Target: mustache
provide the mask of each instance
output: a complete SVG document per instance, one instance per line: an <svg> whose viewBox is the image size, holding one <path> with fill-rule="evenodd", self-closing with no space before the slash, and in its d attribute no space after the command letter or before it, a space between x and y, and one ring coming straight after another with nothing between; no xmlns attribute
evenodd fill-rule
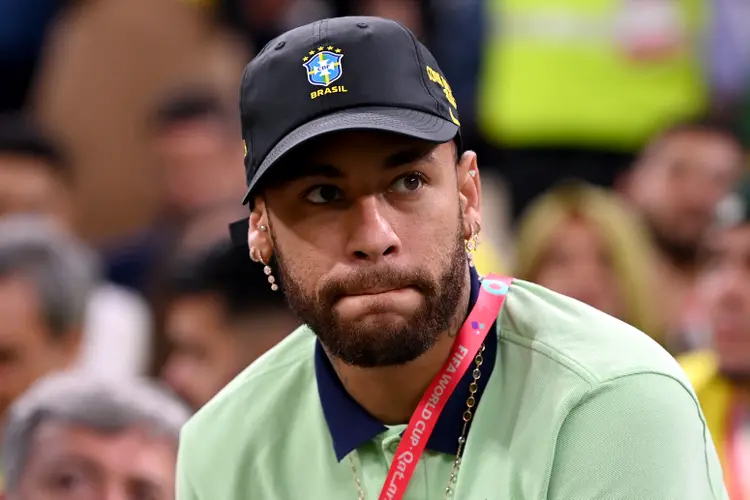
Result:
<svg viewBox="0 0 750 500"><path fill-rule="evenodd" d="M412 287L424 292L431 291L433 286L429 276L420 271L411 271L401 268L388 268L384 269L370 269L347 273L346 275L340 278L332 278L326 281L320 290L319 295L323 302L331 304L348 295L364 293L368 290L377 289L397 289Z"/></svg>

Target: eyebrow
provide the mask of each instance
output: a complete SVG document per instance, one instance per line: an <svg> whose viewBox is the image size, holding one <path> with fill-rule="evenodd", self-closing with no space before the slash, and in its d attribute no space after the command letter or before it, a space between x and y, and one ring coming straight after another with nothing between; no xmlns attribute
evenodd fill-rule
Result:
<svg viewBox="0 0 750 500"><path fill-rule="evenodd" d="M384 167L387 169L392 169L420 161L434 162L435 158L435 151L438 146L429 145L427 148L421 145L416 147L414 146L403 149L389 156L384 163Z"/></svg>

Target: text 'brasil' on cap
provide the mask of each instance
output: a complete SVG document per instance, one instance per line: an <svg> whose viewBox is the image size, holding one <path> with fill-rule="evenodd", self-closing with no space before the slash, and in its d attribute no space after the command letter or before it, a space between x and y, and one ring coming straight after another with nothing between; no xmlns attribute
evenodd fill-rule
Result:
<svg viewBox="0 0 750 500"><path fill-rule="evenodd" d="M457 137L460 125L454 97L434 58L409 30L394 21L373 17L343 17L323 20L294 29L271 41L247 66L242 78L240 102L243 138L245 145L245 166L248 191L242 203L247 203L259 181L282 156L308 140L332 132L348 130L371 130L392 132L436 143L446 142Z"/></svg>

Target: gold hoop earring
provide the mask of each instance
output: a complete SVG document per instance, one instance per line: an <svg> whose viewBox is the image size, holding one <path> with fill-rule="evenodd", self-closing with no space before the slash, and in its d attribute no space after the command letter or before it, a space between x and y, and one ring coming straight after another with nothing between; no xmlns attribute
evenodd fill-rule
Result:
<svg viewBox="0 0 750 500"><path fill-rule="evenodd" d="M476 251L480 243L479 238L479 233L482 229L477 221L476 228L472 223L471 229L471 233L470 237L466 240L465 245L467 256L468 262L470 267L474 267L473 252Z"/></svg>
<svg viewBox="0 0 750 500"><path fill-rule="evenodd" d="M252 262L259 263L260 261L259 250L255 247L251 247L250 250L249 255Z"/></svg>

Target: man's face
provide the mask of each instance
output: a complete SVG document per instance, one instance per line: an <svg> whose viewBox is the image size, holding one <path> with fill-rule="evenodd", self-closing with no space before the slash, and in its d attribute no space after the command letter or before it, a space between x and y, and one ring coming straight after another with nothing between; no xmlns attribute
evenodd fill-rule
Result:
<svg viewBox="0 0 750 500"><path fill-rule="evenodd" d="M243 148L240 140L231 143L220 123L208 118L203 120L194 120L171 128L160 136L156 142L156 151L161 173L165 198L168 206L179 213L188 213L209 207L228 200L241 198L244 180L239 167L243 162Z"/></svg>
<svg viewBox="0 0 750 500"><path fill-rule="evenodd" d="M69 189L61 179L53 173L43 160L28 156L20 155L0 154L0 216L22 213L44 214L67 226L71 225L72 208Z"/></svg>
<svg viewBox="0 0 750 500"><path fill-rule="evenodd" d="M9 276L0 279L0 357L0 418L8 406L32 384L38 379L52 371L62 369L75 359L78 337L74 335L63 340L56 340L45 324L38 296L32 282L22 276Z"/></svg>
<svg viewBox="0 0 750 500"><path fill-rule="evenodd" d="M465 154L457 168L453 144L431 145L386 134L348 133L326 137L292 159L287 167L303 173L299 178L267 190L264 202L282 284L291 307L316 333L330 354L348 364L366 367L397 365L412 361L428 350L451 324L469 280L464 240L471 234L466 220L479 221L479 180L468 175L469 164L476 168L473 154Z"/></svg>
<svg viewBox="0 0 750 500"><path fill-rule="evenodd" d="M706 264L699 288L702 297L707 305L716 348L722 368L726 373L741 376L745 378L750 377L750 223L736 228L719 231L712 235L708 243Z"/></svg>
<svg viewBox="0 0 750 500"><path fill-rule="evenodd" d="M686 260L692 259L707 229L712 222L717 203L726 195L738 175L742 159L742 152L732 141L718 134L701 131L681 131L666 137L642 163L636 167L631 188L631 195L653 229L660 244L677 257L684 255Z"/></svg>
<svg viewBox="0 0 750 500"><path fill-rule="evenodd" d="M16 491L8 493L8 500L169 500L174 499L175 443L168 438L155 436L142 429L135 428L116 433L103 433L91 429L55 422L41 424L35 434L27 462Z"/></svg>
<svg viewBox="0 0 750 500"><path fill-rule="evenodd" d="M166 317L166 329L172 348L164 369L163 376L168 385L194 409L198 409L206 403L241 371L276 343L293 328L291 315L273 311L242 320L230 318L220 298L212 294L200 294L177 299L170 304Z"/></svg>

